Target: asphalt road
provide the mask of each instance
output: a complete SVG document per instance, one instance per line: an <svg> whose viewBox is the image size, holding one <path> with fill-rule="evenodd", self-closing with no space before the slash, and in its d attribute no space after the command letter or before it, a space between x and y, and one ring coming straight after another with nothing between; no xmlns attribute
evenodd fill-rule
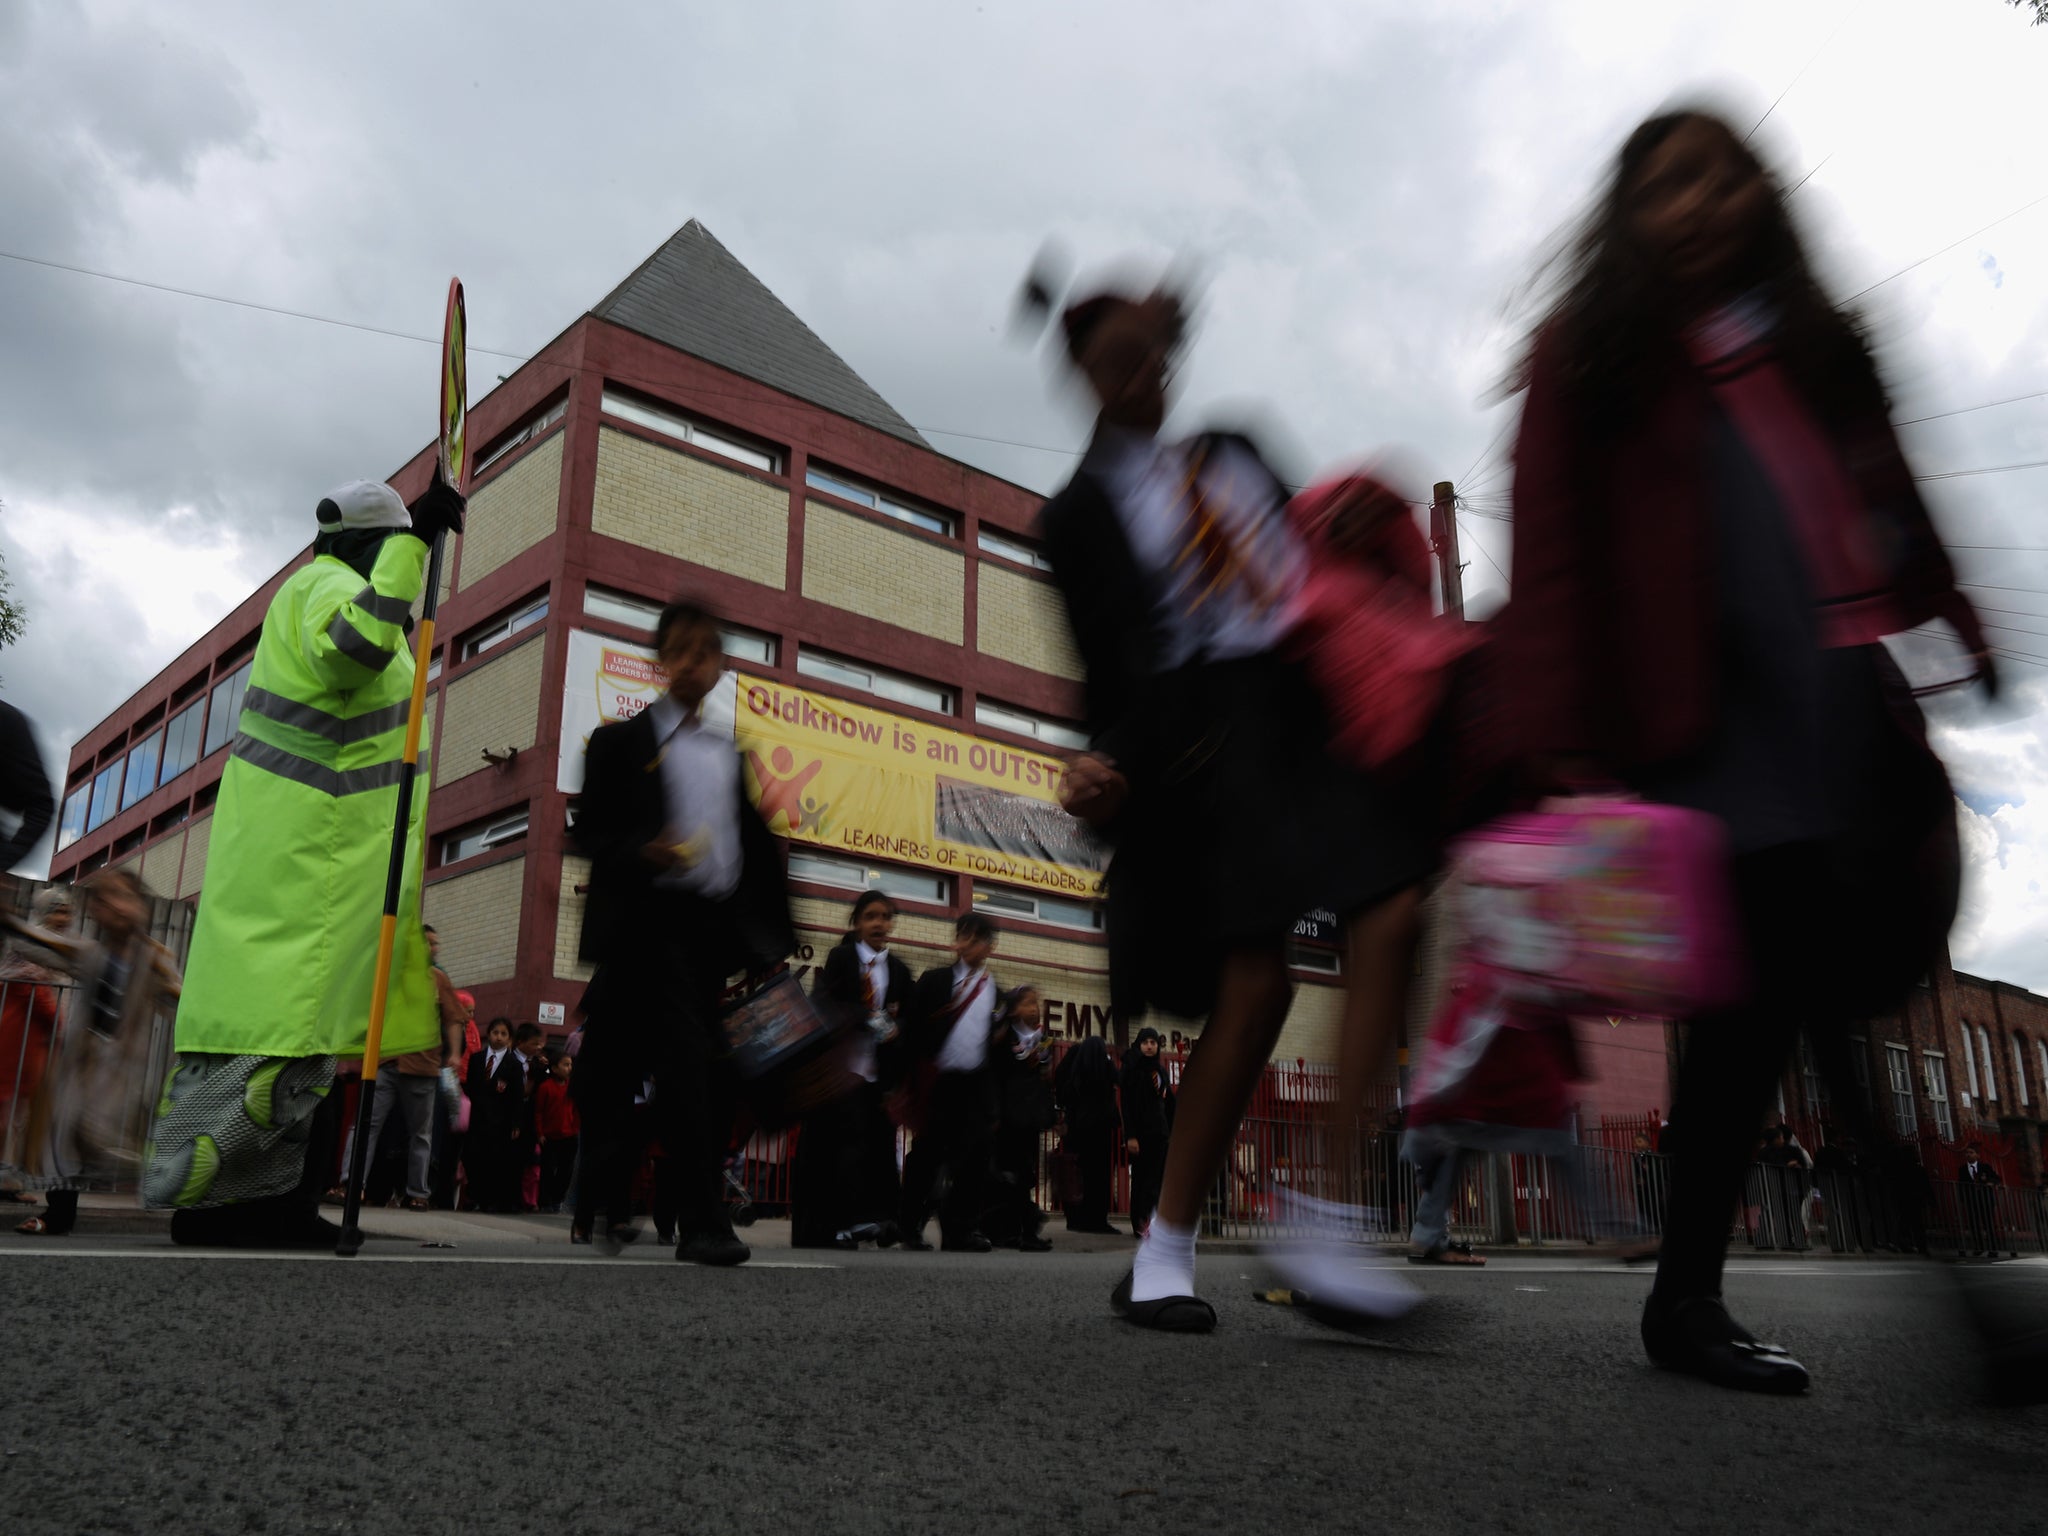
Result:
<svg viewBox="0 0 2048 1536"><path fill-rule="evenodd" d="M1147 1335L1113 1319L1105 1305L1122 1253L817 1255L764 1248L745 1270L703 1271L646 1250L610 1263L567 1248L555 1223L414 1224L387 1215L364 1257L185 1256L158 1234L82 1229L63 1243L0 1234L0 1303L13 1328L0 1430L0 1527L9 1532L868 1532L1147 1531L1776 1532L2040 1529L2048 1499L2047 1410L2000 1412L1978 1405L1948 1271L1924 1263L1737 1261L1727 1288L1736 1315L1806 1360L1817 1387L1799 1401L1729 1395L1648 1367L1634 1340L1647 1275L1570 1260L1505 1259L1482 1271L1420 1271L1430 1303L1385 1338L1363 1343L1253 1300L1258 1260L1224 1253L1202 1261L1222 1326L1206 1339ZM2001 1265L2000 1279L2048 1293L2048 1264Z"/></svg>

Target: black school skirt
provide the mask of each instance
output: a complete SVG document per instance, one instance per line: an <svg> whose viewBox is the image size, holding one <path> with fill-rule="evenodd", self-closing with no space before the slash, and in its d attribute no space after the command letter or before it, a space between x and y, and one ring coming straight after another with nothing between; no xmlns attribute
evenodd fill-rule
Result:
<svg viewBox="0 0 2048 1536"><path fill-rule="evenodd" d="M1425 878L1438 863L1439 819L1421 781L1378 780L1332 756L1324 709L1304 670L1284 657L1268 656L1192 665L1154 679L1118 746L1132 793L1112 833L1116 844L1105 882L1113 1004L1128 1018L1149 1007L1190 1018L1206 1015L1213 1005L1223 957L1230 950L1286 940L1303 914L1320 907L1348 916Z"/></svg>

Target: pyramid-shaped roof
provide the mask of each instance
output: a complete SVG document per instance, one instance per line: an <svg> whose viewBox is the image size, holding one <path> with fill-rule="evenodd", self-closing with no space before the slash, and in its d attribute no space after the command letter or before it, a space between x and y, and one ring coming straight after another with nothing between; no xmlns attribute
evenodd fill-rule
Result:
<svg viewBox="0 0 2048 1536"><path fill-rule="evenodd" d="M672 236L591 311L594 315L731 371L910 442L929 447L913 427L694 218Z"/></svg>

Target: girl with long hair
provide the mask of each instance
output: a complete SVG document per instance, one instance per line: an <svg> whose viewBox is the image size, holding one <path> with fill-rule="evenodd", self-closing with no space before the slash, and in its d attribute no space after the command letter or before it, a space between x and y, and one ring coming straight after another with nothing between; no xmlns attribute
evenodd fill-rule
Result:
<svg viewBox="0 0 2048 1536"><path fill-rule="evenodd" d="M1641 1334L1653 1361L1726 1386L1779 1393L1805 1390L1806 1370L1735 1323L1721 1300L1721 1272L1746 1162L1799 1024L1839 1052L1842 1024L1890 1008L1938 956L1956 903L1960 865L1951 796L1910 694L1880 639L1936 619L1950 623L1993 689L1991 658L1887 422L1885 392L1856 320L1824 295L1771 173L1723 120L1690 109L1653 116L1629 136L1533 337L1522 374L1528 391L1516 452L1513 599L1500 624L1499 678L1515 746L1546 787L1619 783L1652 800L1710 811L1724 822L1748 964L1748 1002L1689 1022L1666 1146L1674 1161L1663 1247Z"/></svg>

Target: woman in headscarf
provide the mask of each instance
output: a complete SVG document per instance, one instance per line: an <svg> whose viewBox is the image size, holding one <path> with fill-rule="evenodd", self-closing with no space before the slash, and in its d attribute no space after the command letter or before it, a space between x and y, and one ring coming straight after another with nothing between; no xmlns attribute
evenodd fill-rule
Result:
<svg viewBox="0 0 2048 1536"><path fill-rule="evenodd" d="M10 937L0 955L0 1139L0 1176L6 1177L11 1187L0 1194L0 1201L34 1205L33 1198L20 1194L16 1187L27 1134L29 1107L42 1077L68 977L52 954L23 936ZM45 886L33 896L28 921L32 927L63 934L72 926L73 898L68 886Z"/></svg>
<svg viewBox="0 0 2048 1536"><path fill-rule="evenodd" d="M151 1104L168 1060L169 1013L180 992L180 974L168 950L148 936L149 896L138 877L124 868L95 873L82 887L97 937L88 938L8 920L22 938L48 954L50 964L68 973L75 984L30 1107L22 1163L26 1183L48 1190L46 1214L28 1218L16 1230L27 1235L64 1235L76 1223L79 1191L91 1182L133 1181L140 1173L150 1128Z"/></svg>

